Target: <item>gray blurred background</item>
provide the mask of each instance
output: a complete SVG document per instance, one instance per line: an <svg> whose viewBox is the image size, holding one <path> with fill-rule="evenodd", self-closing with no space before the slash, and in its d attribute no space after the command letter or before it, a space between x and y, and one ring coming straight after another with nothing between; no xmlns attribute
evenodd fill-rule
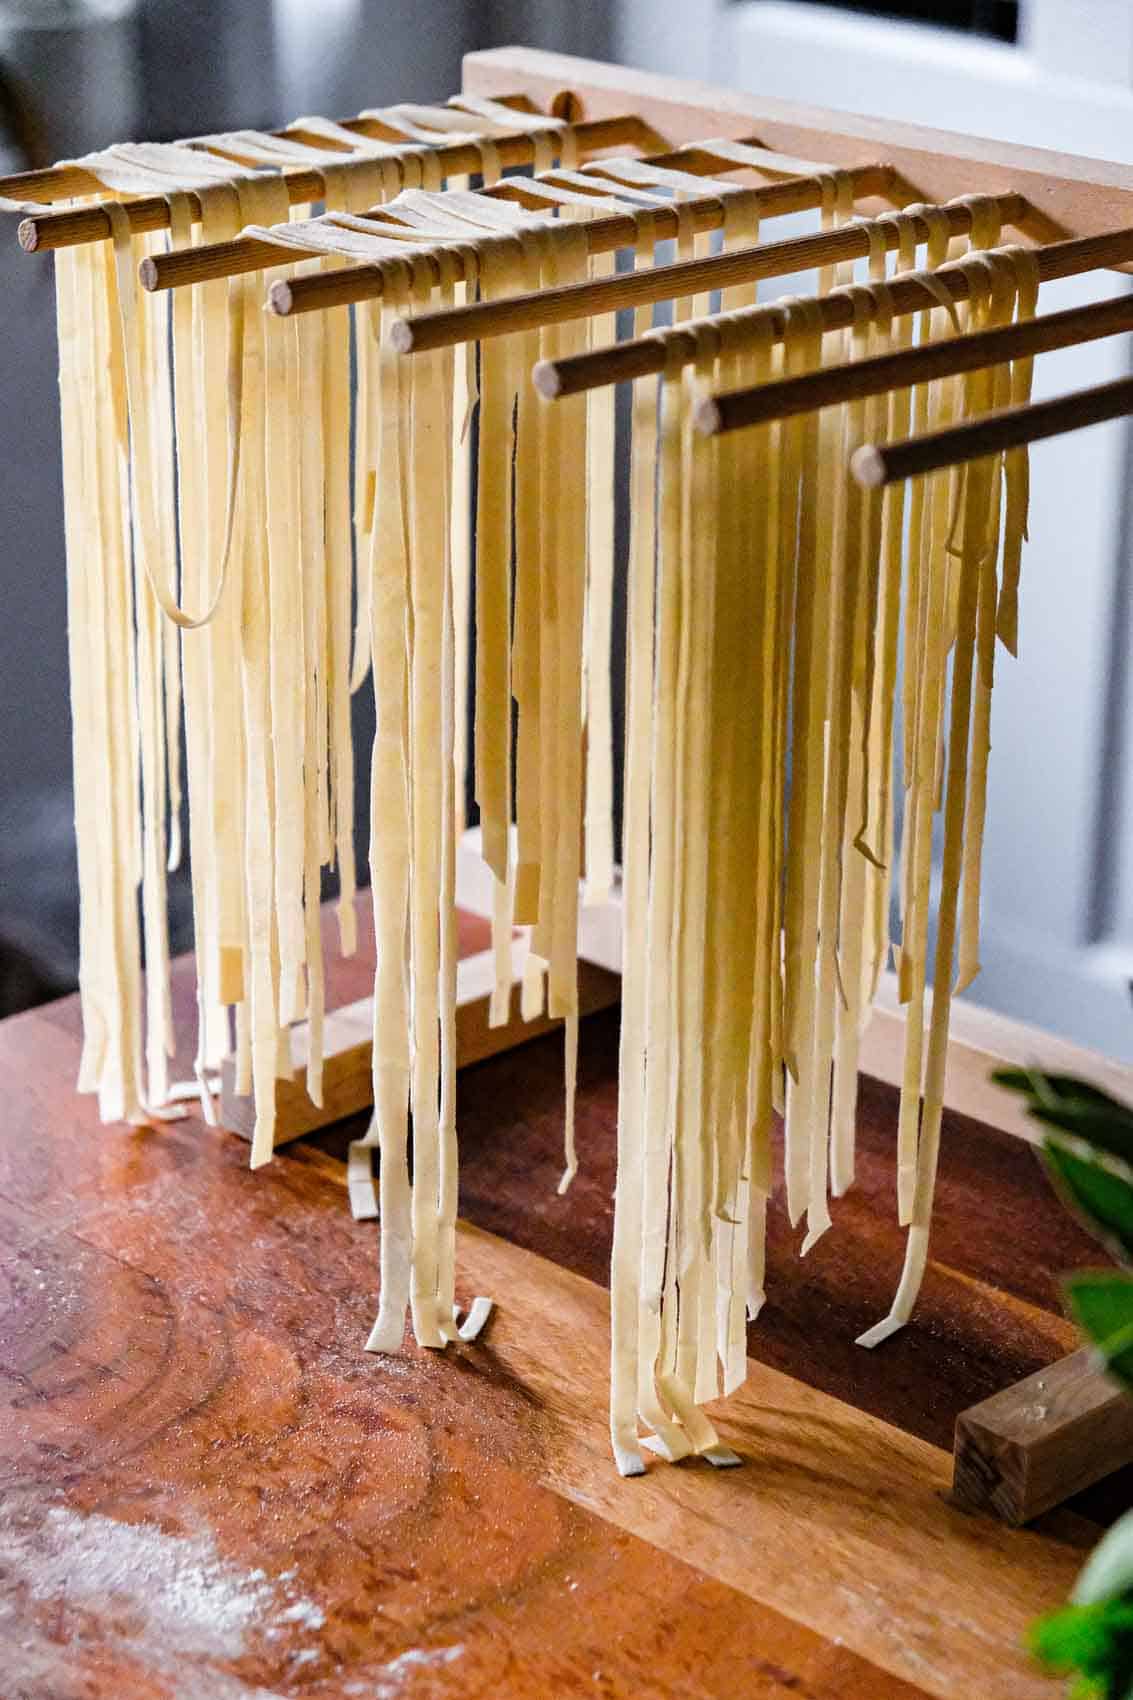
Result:
<svg viewBox="0 0 1133 1700"><path fill-rule="evenodd" d="M0 6L0 170L48 161L123 137L165 138L240 125L271 127L309 110L338 117L389 100L442 98L458 88L464 51L512 41L612 59L770 95L1133 163L1133 5L1127 0L900 0L829 5L804 0L242 0L27 0ZM999 669L985 885L984 971L973 992L980 1002L1133 1060L1129 983L1133 968L1133 734L1128 424L1117 423L1035 449L1032 543L1025 561L1021 663ZM13 239L0 242L0 285L9 323L0 420L0 1012L73 983L77 921L71 829L64 588L51 259L18 255ZM1119 375L1129 368L1128 343L1117 339L1040 360L1035 388L1040 395ZM1121 281L1106 275L1043 289L1044 308L1115 292Z"/></svg>
<svg viewBox="0 0 1133 1700"><path fill-rule="evenodd" d="M602 55L609 49L602 23L605 8L553 0L528 8L485 0L181 0L25 0L0 6L1 172L49 163L124 138L165 139L242 126L272 128L306 111L338 117L397 100L442 100L460 88L463 53L516 38ZM51 258L19 255L11 217L0 241L0 293L13 331L0 399L0 1014L69 988L77 973L77 907L71 803L62 506ZM183 880L173 886L171 912L177 946L191 944Z"/></svg>

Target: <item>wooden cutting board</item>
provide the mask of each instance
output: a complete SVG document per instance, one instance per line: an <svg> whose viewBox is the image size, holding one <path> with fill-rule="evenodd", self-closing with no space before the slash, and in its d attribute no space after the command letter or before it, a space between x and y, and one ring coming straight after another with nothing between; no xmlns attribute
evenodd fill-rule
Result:
<svg viewBox="0 0 1133 1700"><path fill-rule="evenodd" d="M375 1309L376 1229L348 1218L339 1133L296 1145L252 1176L244 1143L190 1120L159 1130L104 1129L72 1088L78 1056L78 1006L70 999L0 1025L0 1621L6 1700L265 1700L275 1697L643 1697L870 1700L923 1695L1029 1700L1058 1693L1020 1648L1028 1618L1063 1599L1097 1525L1066 1511L1020 1533L949 1508L947 1443L956 1411L1064 1352L1074 1337L1059 1314L1051 1272L1089 1259L1090 1245L1048 1196L1032 1155L1016 1141L953 1118L947 1128L935 1260L915 1325L877 1354L853 1347L853 1334L884 1309L901 1257L891 1198L892 1093L863 1083L858 1191L838 1207L835 1229L803 1263L783 1219L773 1221L768 1309L751 1336L752 1380L720 1410L721 1431L747 1461L740 1471L655 1465L643 1481L621 1482L609 1458L605 1429L608 1259L617 1017L584 1023L578 1129L584 1172L564 1200L554 1194L561 1163L561 1045L551 1037L462 1075L463 1188L459 1280L462 1296L491 1292L500 1307L482 1342L452 1352L377 1359L360 1350ZM365 959L338 975L336 1002L361 995ZM469 921L463 948L484 942Z"/></svg>

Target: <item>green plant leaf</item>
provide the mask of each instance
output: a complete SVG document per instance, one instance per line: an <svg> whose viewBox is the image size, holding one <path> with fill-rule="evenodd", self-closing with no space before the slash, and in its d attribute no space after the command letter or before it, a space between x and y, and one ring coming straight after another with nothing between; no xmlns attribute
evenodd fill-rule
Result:
<svg viewBox="0 0 1133 1700"><path fill-rule="evenodd" d="M1065 1672L1075 1669L1089 1670L1103 1662L1109 1652L1111 1638L1106 1620L1105 1604L1071 1604L1041 1619L1031 1626L1029 1637L1031 1649L1041 1662L1053 1671Z"/></svg>
<svg viewBox="0 0 1133 1700"><path fill-rule="evenodd" d="M1047 1668L1056 1673L1078 1673L1069 1691L1074 1700L1130 1700L1133 1681L1133 1603L1127 1596L1086 1604L1072 1604L1032 1624L1029 1640L1032 1651Z"/></svg>
<svg viewBox="0 0 1133 1700"><path fill-rule="evenodd" d="M1073 1077L1026 1069L1002 1069L992 1076L997 1083L1024 1096L1029 1116L1055 1131L1045 1138L1043 1153L1048 1173L1066 1203L1122 1263L1133 1264L1133 1109L1096 1087ZM1131 1512L1114 1526L1083 1569L1068 1607L1033 1624L1029 1639L1034 1653L1050 1670L1070 1675L1069 1700L1133 1700L1133 1516ZM1133 1273L1096 1271L1077 1274L1065 1283L1069 1309L1101 1355L1110 1374L1133 1392Z"/></svg>
<svg viewBox="0 0 1133 1700"><path fill-rule="evenodd" d="M995 1071L991 1078L998 1084L1027 1098L1028 1113L1043 1124L1059 1129L1123 1161L1133 1170L1133 1109L1101 1089L1070 1076L1043 1073L1038 1070L1008 1068Z"/></svg>
<svg viewBox="0 0 1133 1700"><path fill-rule="evenodd" d="M1044 1105L1030 1107L1031 1118L1068 1135L1117 1161L1133 1175L1133 1128L1129 1128L1110 1111L1085 1105L1068 1108L1050 1109Z"/></svg>
<svg viewBox="0 0 1133 1700"><path fill-rule="evenodd" d="M1008 1086L1013 1091L1025 1091L1034 1097L1068 1103L1092 1103L1101 1109L1118 1102L1118 1108L1125 1108L1101 1086L1095 1086L1088 1080L1079 1080L1078 1074L1050 1074L1046 1069L1030 1068L998 1068L992 1077L1001 1086Z"/></svg>
<svg viewBox="0 0 1133 1700"><path fill-rule="evenodd" d="M1133 1182L1092 1157L1086 1157L1072 1150L1060 1140L1048 1136L1043 1148L1046 1165L1056 1185L1087 1226L1107 1247L1119 1261L1133 1262Z"/></svg>
<svg viewBox="0 0 1133 1700"><path fill-rule="evenodd" d="M1065 1289L1072 1314L1103 1356L1108 1372L1129 1389L1133 1391L1133 1277L1120 1273L1096 1271L1074 1275L1067 1280Z"/></svg>
<svg viewBox="0 0 1133 1700"><path fill-rule="evenodd" d="M1103 1089L1077 1077L1030 1068L1016 1068L1007 1067L994 1071L993 1079L1004 1087L1034 1096L1042 1101L1091 1104L1100 1109L1116 1106L1124 1111L1124 1107ZM1133 1115L1132 1110L1125 1112Z"/></svg>

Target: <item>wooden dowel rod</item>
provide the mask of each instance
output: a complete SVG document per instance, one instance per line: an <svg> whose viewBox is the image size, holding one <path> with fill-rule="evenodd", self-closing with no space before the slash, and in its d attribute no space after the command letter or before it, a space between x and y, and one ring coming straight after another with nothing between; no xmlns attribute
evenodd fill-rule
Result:
<svg viewBox="0 0 1133 1700"><path fill-rule="evenodd" d="M860 222L794 239L552 289L397 320L391 332L394 347L405 353L426 351L454 344L714 290L861 257L869 254L869 236ZM1014 224L1026 214L1026 203L1021 196L1009 194L996 197L1004 224ZM957 203L947 208L953 230L959 234L970 228L970 208ZM800 193L803 185L817 185L818 178L788 180L782 187ZM887 246L896 246L898 237L891 227L881 226ZM855 194L876 194L876 184L859 189L855 176Z"/></svg>
<svg viewBox="0 0 1133 1700"><path fill-rule="evenodd" d="M12 174L0 178L0 195L9 200L46 203L97 192L100 186L95 178L77 166L55 165L49 167Z"/></svg>
<svg viewBox="0 0 1133 1700"><path fill-rule="evenodd" d="M694 423L703 434L714 435L904 388L1133 330L1133 294L1124 295L1007 325L864 360L839 364L816 372L706 398L697 409ZM956 300L967 296L967 286L953 293ZM954 273L947 279L950 287L961 273Z"/></svg>
<svg viewBox="0 0 1133 1700"><path fill-rule="evenodd" d="M239 236L231 241L178 250L168 254L149 257L140 263L139 274L143 288L152 291L185 286L315 257L315 252ZM349 279L366 279L375 271L383 284L385 275L380 266L355 265L332 273L323 273L321 291L311 292L308 304L294 310L302 311L348 304L354 300L375 298L375 293L351 295ZM695 175L707 175L720 170L723 163L709 152L699 149L651 156L642 162L660 167L679 167ZM483 192L502 198L525 199L527 178L505 179ZM615 181L594 174L595 193L616 193ZM271 301L274 312L290 313L290 298L284 289L277 296L286 303L282 309ZM364 216L380 219L386 208L380 206L370 209ZM594 221L587 229L592 233L602 221ZM407 251L420 248L418 244L406 243ZM549 173L549 180L554 182L556 173ZM621 219L619 229L628 221Z"/></svg>
<svg viewBox="0 0 1133 1700"><path fill-rule="evenodd" d="M0 196L12 200L50 202L99 191L101 185L89 173L74 165L64 164L0 177ZM352 116L338 121L340 127L370 138L408 142L405 132L375 117ZM323 147L334 147L334 143L321 135L305 130L300 121L284 128L265 132L275 138L310 142ZM499 104L509 106L519 113L540 114L527 93L515 93L495 97ZM221 149L211 145L208 137L186 138L185 146L197 145L205 150L220 153Z"/></svg>
<svg viewBox="0 0 1133 1700"><path fill-rule="evenodd" d="M8 177L0 177L0 194L8 201L70 201L72 195L93 195L102 187L97 179L77 165L49 165L38 172L16 172ZM404 130L372 117L341 117L339 127L378 141L399 141L410 146L410 140ZM338 144L295 121L282 129L270 129L264 133L286 141L305 141L316 148L337 148ZM529 94L498 95L498 104L513 107L515 112L543 116ZM184 146L196 146L206 153L217 153L223 158L232 158L209 136L186 136Z"/></svg>
<svg viewBox="0 0 1133 1700"><path fill-rule="evenodd" d="M992 455L1133 413L1133 376L1042 402L1001 409L952 427L883 445L862 445L851 458L851 470L861 486L874 488Z"/></svg>
<svg viewBox="0 0 1133 1700"><path fill-rule="evenodd" d="M618 294L636 277L645 293L632 299L663 299L674 293L694 293L663 288L650 296L648 279L668 277L680 268L668 267L538 292L397 321L392 329L393 345L402 353L447 346L536 324L549 323L611 310L622 304ZM271 311L283 316L382 297L386 273L380 263L276 282L268 294ZM783 179L751 190L763 217L814 209L820 202L822 188L817 176ZM634 244L638 226L631 213L587 222L588 251L594 255ZM855 197L884 195L895 180L889 166L871 164L852 173ZM698 234L721 227L721 201L716 195L684 202L685 215L691 214ZM678 234L677 214L669 204L652 207L657 239L670 239ZM729 168L717 159L710 167L716 171ZM716 258L685 265L717 265Z"/></svg>
<svg viewBox="0 0 1133 1700"><path fill-rule="evenodd" d="M18 240L27 252L73 245L110 237L110 221L102 208L97 206L28 216L18 227ZM563 128L573 131L580 147L588 151L631 144L642 132L642 122L633 114L585 122ZM168 202L160 195L126 202L132 231L141 232L169 227ZM431 148L440 160L444 175L476 172L482 160L478 147L468 142L452 142ZM281 171L291 205L321 199L326 186L318 169L302 168ZM533 144L530 135L494 136L502 164L507 168L532 162ZM201 219L199 200L191 195L190 206L194 220ZM405 139L406 150L419 150L422 144ZM288 258L296 258L296 250L288 250Z"/></svg>
<svg viewBox="0 0 1133 1700"><path fill-rule="evenodd" d="M97 178L77 165L59 165L0 178L0 196L11 200L49 203L100 192L102 187ZM296 141L305 141L325 148L335 148L336 144L323 137L313 135L297 125L290 128L265 132L274 137ZM387 126L360 119L342 120L342 127L373 138L380 133L389 138L397 136ZM184 145L215 157L234 158L233 154L218 147L205 147L203 141L199 144L188 142ZM67 245L45 239L37 245L44 247ZM24 221L31 227L35 220L29 219Z"/></svg>
<svg viewBox="0 0 1133 1700"><path fill-rule="evenodd" d="M139 263L139 279L142 288L150 292L171 289L244 274L313 257L310 251L275 243L259 238L241 236L227 241L174 250L168 253L148 256Z"/></svg>
<svg viewBox="0 0 1133 1700"><path fill-rule="evenodd" d="M746 418L748 409L759 409L758 418L785 416L783 398L788 398L787 411L794 412L923 380L918 374L901 378L890 363L924 355L927 361L955 359L968 339L954 339L920 350L844 365L734 394L743 398L732 412L730 395L708 398L698 406L696 421L700 430L711 433L758 421ZM543 361L534 366L533 379L539 392L550 399L662 372L667 352L677 345L686 364L697 356L693 333L673 328L557 361ZM1046 281L1133 260L1133 229L1047 244L1034 250L1041 280ZM938 306L938 300L914 275L894 278L887 285L895 314L902 315ZM817 300L825 330L847 328L853 324L852 298L841 289ZM945 281L955 301L967 299L970 285L960 263L947 263L933 275ZM786 316L773 302L750 310L752 321L770 318L775 338L784 335ZM876 370L876 388L841 390L860 371L863 385ZM797 250L787 253L788 264L774 267L779 272L797 269ZM801 404L788 400L805 387L805 398ZM883 227L888 245L892 245L892 231ZM772 397L764 410L763 396ZM952 208L962 218L965 209ZM1083 340L1078 334L1067 341Z"/></svg>

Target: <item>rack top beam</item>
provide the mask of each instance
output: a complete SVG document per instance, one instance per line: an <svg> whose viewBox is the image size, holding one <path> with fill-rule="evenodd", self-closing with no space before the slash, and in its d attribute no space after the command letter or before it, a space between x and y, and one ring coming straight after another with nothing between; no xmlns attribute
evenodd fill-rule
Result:
<svg viewBox="0 0 1133 1700"><path fill-rule="evenodd" d="M937 203L965 193L1019 193L1049 225L1043 240L1066 234L1090 235L1133 224L1133 166L1025 147L719 89L710 85L527 48L509 47L465 55L463 77L465 91L482 95L521 90L545 109L568 92L575 100L572 117L595 117L631 109L674 144L720 134L735 138L757 131L764 146L785 153L849 168L883 160L914 184L924 200Z"/></svg>

